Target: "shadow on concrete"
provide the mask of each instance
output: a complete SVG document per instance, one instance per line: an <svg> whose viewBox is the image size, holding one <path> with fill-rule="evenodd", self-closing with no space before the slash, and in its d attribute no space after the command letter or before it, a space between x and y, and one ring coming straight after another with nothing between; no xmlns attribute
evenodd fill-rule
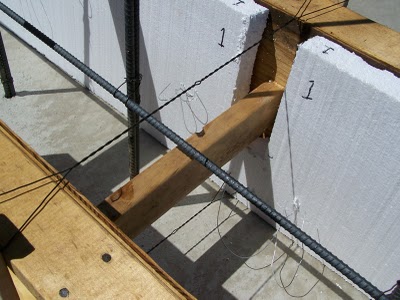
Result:
<svg viewBox="0 0 400 300"><path fill-rule="evenodd" d="M108 0L109 6L111 12L114 25L119 45L120 50L120 54L123 59L123 62L126 70L126 64L125 43L125 37L124 6L124 0ZM141 42L142 44L142 39Z"/></svg>
<svg viewBox="0 0 400 300"><path fill-rule="evenodd" d="M16 85L17 95L22 97L32 95L52 94L59 93L58 91L61 91L61 93L76 92L82 92L94 102L111 115L121 123L127 125L127 119L117 112L103 101L100 100L95 96L87 89L80 84L69 76L62 70L56 65L50 61L43 55L36 51L27 43L12 32L2 26L1 29L5 31L24 46L31 53L37 57L55 71L64 79L74 86L73 88L69 89L59 89L44 91L22 91L18 92L18 88Z"/></svg>
<svg viewBox="0 0 400 300"><path fill-rule="evenodd" d="M147 52L147 50L143 35L142 28L140 28L139 46L140 58L140 72L142 75L142 79L140 87L141 93L141 106L149 112L151 112L159 108L158 99L154 84ZM124 0L108 0L110 10L115 28L116 34L119 44L120 52L126 69L125 48L125 33L124 14ZM146 124L142 124L143 128L164 145L166 145L166 138L151 126ZM158 120L162 122L161 116L159 112L152 115Z"/></svg>
<svg viewBox="0 0 400 300"><path fill-rule="evenodd" d="M222 285L244 264L245 260L237 259L228 252L221 240L218 241L205 251L197 260L193 261L188 257L189 253L203 247L202 243L211 243L205 240L212 234L216 234L217 227L216 226L209 232L205 233L198 237L198 241L184 253L183 253L170 242L166 241L151 253L153 259L165 270L191 293L200 299L237 299L232 295ZM252 255L264 244L266 240L271 239L274 232L273 228L260 221L254 214L244 215L240 221L223 236L223 238L238 247L237 251L246 255ZM163 238L156 229L150 227L140 236L134 240L144 249L148 249L154 244ZM235 207L233 212L243 214L239 208ZM252 234L248 234L249 227L253 229ZM190 198L183 201L186 203L190 201ZM217 202L212 205L218 205ZM223 223L222 219L219 223Z"/></svg>
<svg viewBox="0 0 400 300"><path fill-rule="evenodd" d="M128 180L129 176L128 143L127 136L108 148L84 164L79 166L68 175L67 179L94 204L97 205L112 193L113 188ZM158 156L165 153L165 150L161 151L157 142L146 133L142 129L140 133L142 140L140 147L140 165L142 168ZM74 165L77 161L68 154L55 154L43 156L50 164L58 170L64 170Z"/></svg>
<svg viewBox="0 0 400 300"><path fill-rule="evenodd" d="M244 173L249 189L270 206L274 209L274 199L271 174L271 169L269 152L267 140L259 138L249 146L232 159L229 168L229 172L233 177L238 178L240 173Z"/></svg>
<svg viewBox="0 0 400 300"><path fill-rule="evenodd" d="M84 28L83 40L84 50L84 61L83 61L85 65L90 67L90 22L91 14L89 10L89 0L83 0L83 15L82 19ZM84 86L88 88L90 87L90 83L91 79L87 76L85 74L84 79Z"/></svg>
<svg viewBox="0 0 400 300"><path fill-rule="evenodd" d="M151 253L152 258L187 290L199 299L236 299L231 293L224 288L224 284L243 266L247 259L242 259L235 256L227 249L221 239L216 242L194 261L187 255L194 251L202 251L204 244L212 242L206 240L212 235L216 235L217 225L208 232L204 233L197 237L197 242L185 252L167 240ZM240 213L241 220L222 236L226 244L230 244L234 251L245 256L253 256L268 240L272 241L275 229L264 222L255 214L246 214L237 207L233 207L234 213ZM319 263L315 267L303 260L301 267L316 277L334 293L342 299L351 299L351 297L331 280L321 275L321 267ZM143 249L147 250L164 238L154 227L149 227L134 240ZM277 248L287 254L287 258L297 263L301 260L301 256L288 245L278 241ZM268 276L254 293L252 297L260 293L274 277ZM278 270L283 264L282 258L277 265ZM219 227L223 224L225 220L220 217ZM190 202L190 198L182 202ZM223 202L228 205L228 200ZM209 213L208 208L204 213ZM251 234L248 233L251 228ZM307 286L311 284L307 282Z"/></svg>
<svg viewBox="0 0 400 300"><path fill-rule="evenodd" d="M37 95L49 95L65 93L81 92L85 90L84 89L83 87L77 87L73 88L59 89L43 90L27 91L22 91L16 92L16 96L22 97L26 96Z"/></svg>

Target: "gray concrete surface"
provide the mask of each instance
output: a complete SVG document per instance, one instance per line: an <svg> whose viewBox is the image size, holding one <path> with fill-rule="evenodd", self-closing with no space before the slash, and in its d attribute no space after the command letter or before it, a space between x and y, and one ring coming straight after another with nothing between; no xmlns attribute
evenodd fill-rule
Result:
<svg viewBox="0 0 400 300"><path fill-rule="evenodd" d="M400 32L400 1L398 0L350 0L348 4L348 8L374 21L382 24L399 32Z"/></svg>
<svg viewBox="0 0 400 300"><path fill-rule="evenodd" d="M153 251L151 255L164 269L194 295L201 299L291 299L290 294L298 296L305 294L317 281L318 283L303 299L363 299L368 298L326 267L322 276L323 264L306 253L302 261L302 247L285 237L233 199L226 197L212 204ZM0 98L0 118L5 122L40 154L58 169L68 167L127 127L125 119L66 76L62 72L7 32L2 30L18 97L10 99ZM92 201L97 204L119 186L128 180L127 142L126 136L71 173L70 181ZM218 187L207 180L171 210L135 239L144 250L148 250L206 205L215 195ZM141 138L141 166L144 167L165 153L165 149L143 132ZM285 292L280 277L287 287ZM270 266L273 256L276 262ZM217 226L218 211L220 225Z"/></svg>

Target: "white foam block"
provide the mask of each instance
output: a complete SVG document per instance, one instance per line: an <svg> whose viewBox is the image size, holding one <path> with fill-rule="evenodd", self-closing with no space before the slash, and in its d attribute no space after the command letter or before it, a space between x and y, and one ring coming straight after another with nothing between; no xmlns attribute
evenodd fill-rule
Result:
<svg viewBox="0 0 400 300"><path fill-rule="evenodd" d="M23 2L23 1L4 0L2 2L59 44L80 60L116 86L120 85L124 80L125 74L124 59L125 55L124 44L124 18L123 1L109 1L105 0L91 1L87 0L77 1L57 1L47 0ZM89 88L93 92L121 112L126 112L124 105L114 98L91 80L84 75L72 65L2 12L0 12L0 22L62 69L72 77ZM122 86L121 90L126 92L126 87ZM14 82L17 90L18 83ZM26 66L33 69L35 66Z"/></svg>
<svg viewBox="0 0 400 300"><path fill-rule="evenodd" d="M186 1L176 1L154 0L142 5L141 27L144 40L142 46L143 59L142 103L144 107L151 111L162 105L177 94L259 40L266 25L267 10L251 1L220 0L198 1L194 0ZM180 135L185 138L196 132L200 132L204 124L213 119L230 107L232 102L248 93L256 52L256 48L236 60L194 89L181 97L157 114L160 120ZM170 148L176 146L148 125L144 124L144 128Z"/></svg>
<svg viewBox="0 0 400 300"><path fill-rule="evenodd" d="M141 85L142 105L151 111L162 105L169 99L260 39L266 24L267 10L251 1L223 0L210 0L206 1L192 0L184 1L162 0L141 1L140 13L141 27L140 67L143 78ZM125 76L124 13L123 1L98 0L94 1L85 0L62 3L53 0L31 1L25 5L21 1L5 0L3 2L78 58L116 86L122 84ZM164 109L157 116L176 132L186 138L196 131L201 131L203 124L211 120L230 107L233 101L244 96L248 92L256 52L255 48ZM3 13L0 11L0 21L53 62L121 112L126 114L125 106L83 75L71 65ZM147 125L143 127L170 148L176 146ZM120 88L125 93L126 85Z"/></svg>
<svg viewBox="0 0 400 300"><path fill-rule="evenodd" d="M141 104L151 112L182 90L203 77L260 39L266 24L267 10L251 1L221 0L195 1L152 0L141 2L141 45L140 49L141 63L140 67L143 78L141 85ZM85 0L62 4L52 0L32 1L24 6L21 1L5 0L3 2L78 58L116 86L120 85L125 78L124 11L123 1L98 0L94 1ZM204 123L215 118L231 106L232 102L248 93L257 46L194 89L181 97L155 116L185 138L202 129ZM78 70L0 11L0 21L24 40L69 74L122 113L127 114L124 105L86 77ZM165 145L172 149L175 145L144 122L143 127ZM240 156L232 162L232 172L236 171L246 182L253 183L252 174L247 181L239 167ZM251 155L245 155L243 161L254 159L253 165L259 165L258 160ZM120 90L126 92L125 84Z"/></svg>
<svg viewBox="0 0 400 300"><path fill-rule="evenodd" d="M300 45L279 110L269 145L272 179L274 206L316 239L318 230L322 244L381 289L389 288L397 279L400 266L400 211L399 207L400 189L400 80L388 72L375 69L354 54L321 37L316 37Z"/></svg>

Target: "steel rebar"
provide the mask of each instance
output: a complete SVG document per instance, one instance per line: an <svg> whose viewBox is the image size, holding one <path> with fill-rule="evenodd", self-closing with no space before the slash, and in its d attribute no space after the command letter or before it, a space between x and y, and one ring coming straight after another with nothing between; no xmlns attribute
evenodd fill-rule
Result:
<svg viewBox="0 0 400 300"><path fill-rule="evenodd" d="M281 214L258 197L229 174L222 169L178 135L151 115L138 104L120 91L114 86L67 51L33 26L2 3L0 1L0 9L26 29L76 67L120 101L125 104L127 108L131 110L144 119L157 130L176 144L178 148L189 157L197 161L222 180L256 207L262 212L269 217L329 264L356 285L372 297L381 300L388 299L386 295L371 283L337 257L306 233ZM210 74L194 84L200 83L205 79L210 78Z"/></svg>
<svg viewBox="0 0 400 300"><path fill-rule="evenodd" d="M2 36L0 31L0 72L1 80L5 93L5 97L7 98L11 98L16 95L16 94L10 69L4 45Z"/></svg>
<svg viewBox="0 0 400 300"><path fill-rule="evenodd" d="M140 104L140 92L139 88L140 84L139 57L140 53L139 48L139 0L125 0L125 35L126 69L127 95L131 100L132 98L135 103ZM129 128L133 127L128 133L129 163L130 177L132 178L138 174L140 169L139 160L140 156L139 143L139 126L132 126L139 121L139 116L134 112L128 109L128 124Z"/></svg>

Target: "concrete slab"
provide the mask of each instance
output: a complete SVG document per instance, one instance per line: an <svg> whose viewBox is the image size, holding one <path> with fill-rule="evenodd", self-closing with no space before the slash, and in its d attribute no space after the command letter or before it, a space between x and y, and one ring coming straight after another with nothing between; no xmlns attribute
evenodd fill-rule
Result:
<svg viewBox="0 0 400 300"><path fill-rule="evenodd" d="M399 32L400 32L400 17L399 19L400 11L400 2L397 0L382 0L378 1L372 0L350 0L348 4L348 8L378 23L380 23Z"/></svg>
<svg viewBox="0 0 400 300"><path fill-rule="evenodd" d="M319 280L318 284L303 298L308 299L368 299L333 272L325 268L324 275L320 275L323 267L320 262L306 254L300 265L302 250L300 246L275 231L257 216L250 212L234 199L224 198L221 202L214 202L154 250L150 255L188 290L201 299L291 299L290 294L300 296L305 293ZM59 169L69 166L127 127L125 119L68 77L61 71L7 32L2 31L18 96L12 99L0 98L0 117L52 164ZM77 169L70 178L71 182L95 203L102 199L129 178L126 139L122 139ZM148 250L198 212L215 196L218 187L208 180L134 240L144 249ZM143 167L164 153L166 149L143 133L141 148ZM281 287L280 274L287 288L287 292ZM219 218L221 238L218 233L217 222L218 210ZM268 266L275 254L277 260L272 266ZM240 258L236 255L253 257ZM275 248L275 236L278 240Z"/></svg>

